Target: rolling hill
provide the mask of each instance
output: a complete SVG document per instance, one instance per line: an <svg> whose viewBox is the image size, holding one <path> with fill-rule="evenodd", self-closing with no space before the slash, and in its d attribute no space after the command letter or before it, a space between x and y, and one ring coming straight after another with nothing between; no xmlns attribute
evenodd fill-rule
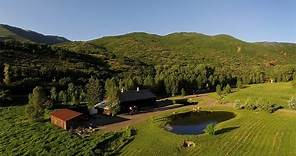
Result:
<svg viewBox="0 0 296 156"><path fill-rule="evenodd" d="M175 33L163 36L144 33L132 33L126 35L106 37L90 41L88 42L101 47L104 47L115 54L120 56L124 56L143 61L150 64L164 64L168 65L175 64L196 64L201 63L217 65L242 66L246 66L253 65L266 67L281 64L296 64L296 44L282 43L253 43L245 42L227 35L219 35L211 36L195 33Z"/></svg>
<svg viewBox="0 0 296 156"><path fill-rule="evenodd" d="M33 31L21 29L21 28L11 26L3 24L0 24L0 39L5 40L11 39L20 41L25 42L30 42L48 44L50 45L60 43L69 42L69 40L63 37L58 36L46 35L41 34Z"/></svg>

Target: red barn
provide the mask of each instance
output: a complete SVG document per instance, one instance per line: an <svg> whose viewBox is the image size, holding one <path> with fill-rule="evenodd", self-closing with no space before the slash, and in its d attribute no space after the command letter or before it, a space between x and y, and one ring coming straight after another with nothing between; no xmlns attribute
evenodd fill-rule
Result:
<svg viewBox="0 0 296 156"><path fill-rule="evenodd" d="M77 128L81 123L83 119L83 114L75 111L73 111L69 109L58 109L51 113L51 122L52 124L62 128L66 130L74 128Z"/></svg>

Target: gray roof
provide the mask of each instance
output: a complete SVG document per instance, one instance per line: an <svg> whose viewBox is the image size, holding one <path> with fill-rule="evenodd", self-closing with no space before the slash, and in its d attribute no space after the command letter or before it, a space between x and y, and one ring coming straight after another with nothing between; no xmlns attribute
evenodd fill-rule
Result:
<svg viewBox="0 0 296 156"><path fill-rule="evenodd" d="M120 102L129 102L134 101L150 99L155 98L157 97L148 89L144 89L137 91L138 90L133 90L123 91L125 92L121 93L120 98Z"/></svg>

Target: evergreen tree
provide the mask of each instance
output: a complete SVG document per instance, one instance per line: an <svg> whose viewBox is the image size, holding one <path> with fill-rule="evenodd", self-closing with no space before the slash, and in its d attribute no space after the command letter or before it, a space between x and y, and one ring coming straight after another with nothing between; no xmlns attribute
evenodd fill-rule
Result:
<svg viewBox="0 0 296 156"><path fill-rule="evenodd" d="M5 63L4 66L4 79L3 80L4 84L9 85L10 83L10 77L11 69L10 65Z"/></svg>
<svg viewBox="0 0 296 156"><path fill-rule="evenodd" d="M29 99L28 106L26 108L26 113L27 117L31 120L39 120L43 119L44 113L44 104L46 101L46 96L44 91L42 87L38 87L38 86L33 89L33 93L28 95L30 96L27 98Z"/></svg>
<svg viewBox="0 0 296 156"><path fill-rule="evenodd" d="M183 87L181 90L181 96L185 96L186 94L185 90L184 89Z"/></svg>
<svg viewBox="0 0 296 156"><path fill-rule="evenodd" d="M71 103L74 104L79 104L80 102L79 94L77 88L72 95L71 98Z"/></svg>
<svg viewBox="0 0 296 156"><path fill-rule="evenodd" d="M55 103L58 99L58 97L57 92L55 87L52 87L50 91L50 95L51 101L52 99Z"/></svg>
<svg viewBox="0 0 296 156"><path fill-rule="evenodd" d="M83 102L86 100L86 94L82 88L79 96L79 100Z"/></svg>
<svg viewBox="0 0 296 156"><path fill-rule="evenodd" d="M152 76L148 75L144 80L144 86L148 88L153 88L154 84L154 80Z"/></svg>
<svg viewBox="0 0 296 156"><path fill-rule="evenodd" d="M75 92L76 88L74 84L73 83L69 83L68 85L67 94L67 98L68 100L66 101L71 101L72 105L74 100L75 102Z"/></svg>
<svg viewBox="0 0 296 156"><path fill-rule="evenodd" d="M58 95L58 97L59 101L63 103L67 103L68 101L68 99L66 93L62 90L61 90Z"/></svg>
<svg viewBox="0 0 296 156"><path fill-rule="evenodd" d="M220 97L222 94L221 85L219 83L216 87L216 92Z"/></svg>
<svg viewBox="0 0 296 156"><path fill-rule="evenodd" d="M107 81L106 79L105 85L106 95L108 99L107 104L111 110L112 111L112 115L113 115L117 114L120 110L119 99L119 88L117 87L115 82L114 79L108 79Z"/></svg>
<svg viewBox="0 0 296 156"><path fill-rule="evenodd" d="M86 95L87 101L89 106L93 106L99 102L100 100L100 96L101 90L100 81L97 79L93 77L92 76L89 80L88 84L86 86L87 90L87 94Z"/></svg>
<svg viewBox="0 0 296 156"><path fill-rule="evenodd" d="M126 90L133 89L135 88L135 84L132 78L127 78L126 80L125 78L124 85Z"/></svg>
<svg viewBox="0 0 296 156"><path fill-rule="evenodd" d="M241 79L238 79L236 85L237 88L240 89L242 88L242 84Z"/></svg>

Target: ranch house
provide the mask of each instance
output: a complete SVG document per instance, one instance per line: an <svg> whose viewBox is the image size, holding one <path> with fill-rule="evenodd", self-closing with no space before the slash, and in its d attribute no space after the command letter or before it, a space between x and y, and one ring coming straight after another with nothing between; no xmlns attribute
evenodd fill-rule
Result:
<svg viewBox="0 0 296 156"><path fill-rule="evenodd" d="M120 112L124 113L132 111L129 109L132 107L137 107L138 110L140 110L144 108L151 108L156 106L156 96L148 89L144 89L140 90L138 87L137 90L126 90L128 91L121 90L120 97L119 95ZM110 113L108 109L105 104L106 104L106 100L104 100L96 105L95 107L101 111L98 112L104 112L102 113L110 115Z"/></svg>
<svg viewBox="0 0 296 156"><path fill-rule="evenodd" d="M120 95L120 101L121 111L124 112L128 112L130 107L136 106L139 110L140 109L147 107L154 107L156 104L156 96L148 89L144 89L140 90L138 87L137 90L134 90L122 91Z"/></svg>

